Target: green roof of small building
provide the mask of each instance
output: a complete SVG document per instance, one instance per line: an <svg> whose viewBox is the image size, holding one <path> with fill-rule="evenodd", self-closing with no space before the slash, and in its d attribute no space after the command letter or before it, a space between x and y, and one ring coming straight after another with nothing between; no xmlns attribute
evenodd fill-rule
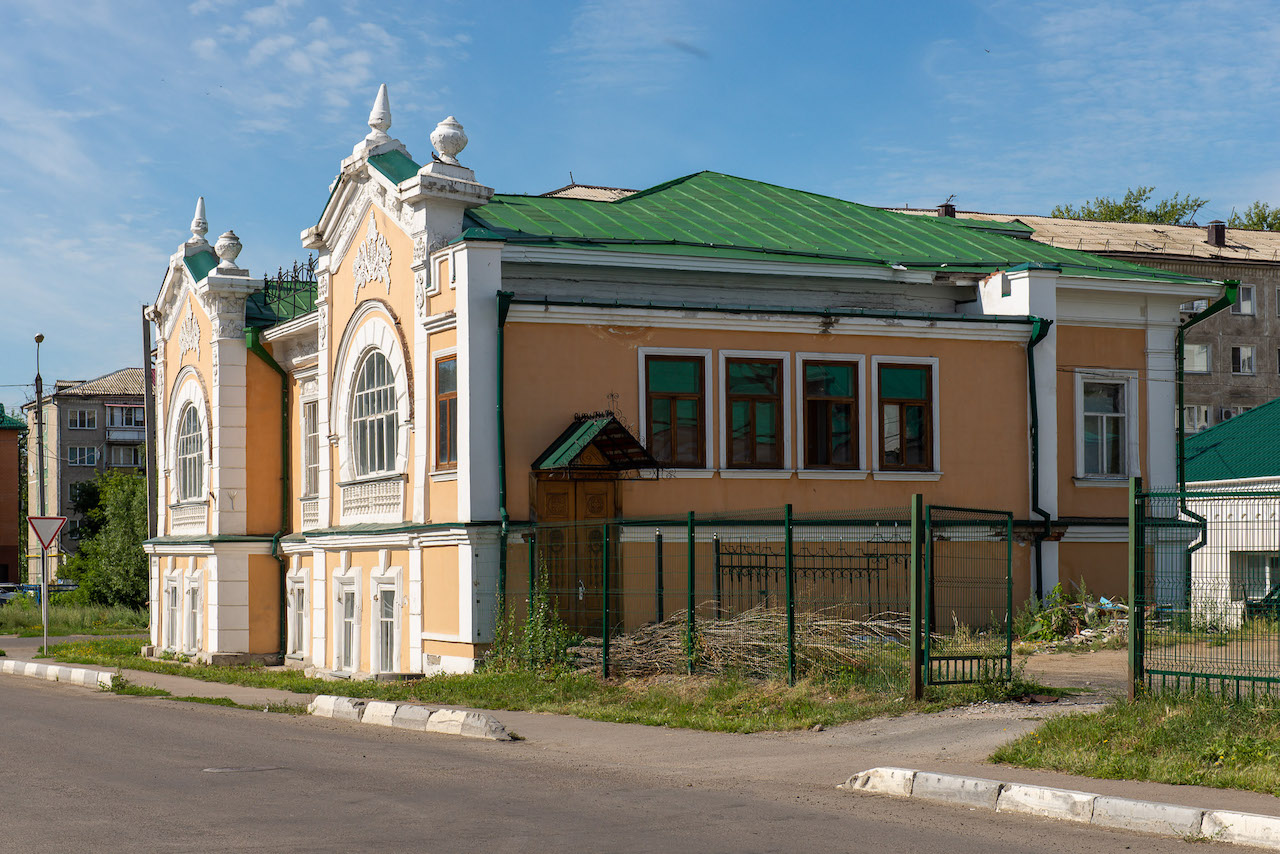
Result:
<svg viewBox="0 0 1280 854"><path fill-rule="evenodd" d="M27 425L24 419L6 414L4 405L0 403L0 429L10 429L27 430Z"/></svg>
<svg viewBox="0 0 1280 854"><path fill-rule="evenodd" d="M1200 432L1187 437L1184 442L1185 468L1187 482L1215 481L1247 478L1280 477L1280 443L1276 440L1280 432L1280 398L1271 401Z"/></svg>
<svg viewBox="0 0 1280 854"><path fill-rule="evenodd" d="M1065 275L1197 283L1207 281L1011 236L1009 224L900 214L839 199L704 170L613 201L497 194L487 205L468 211L465 226L486 228L514 244L641 253L884 267L897 264L912 269L984 273L1028 262L1059 266Z"/></svg>

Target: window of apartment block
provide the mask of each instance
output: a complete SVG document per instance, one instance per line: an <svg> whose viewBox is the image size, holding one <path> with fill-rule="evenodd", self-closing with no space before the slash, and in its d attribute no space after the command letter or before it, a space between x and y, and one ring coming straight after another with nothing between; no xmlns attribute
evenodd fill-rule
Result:
<svg viewBox="0 0 1280 854"><path fill-rule="evenodd" d="M1236 303L1232 305L1230 310L1232 314L1241 315L1255 315L1255 293L1253 285L1239 285L1238 296Z"/></svg>
<svg viewBox="0 0 1280 854"><path fill-rule="evenodd" d="M203 430L196 405L188 404L180 417L176 454L177 492L179 501L197 501L204 498L203 480L204 462Z"/></svg>
<svg viewBox="0 0 1280 854"><path fill-rule="evenodd" d="M1198 299L1181 304L1180 311L1184 313L1198 313L1207 310L1209 302L1208 299Z"/></svg>
<svg viewBox="0 0 1280 854"><path fill-rule="evenodd" d="M95 466L98 461L98 448L90 446L69 446L67 460L69 465L74 466Z"/></svg>
<svg viewBox="0 0 1280 854"><path fill-rule="evenodd" d="M1130 473L1131 464L1136 461L1135 432L1137 418L1132 416L1130 409L1137 406L1135 384L1127 378L1087 378L1082 381L1079 393L1082 406L1078 422L1080 458L1079 473L1085 477L1123 477Z"/></svg>
<svg viewBox="0 0 1280 854"><path fill-rule="evenodd" d="M933 432L932 367L928 365L882 363L877 365L877 374L879 449L879 469L885 471L929 471L933 469Z"/></svg>
<svg viewBox="0 0 1280 854"><path fill-rule="evenodd" d="M1184 428L1187 433L1197 432L1210 426L1210 407L1206 405L1188 405L1183 407L1183 422Z"/></svg>
<svg viewBox="0 0 1280 854"><path fill-rule="evenodd" d="M145 426L144 406L125 406L107 405L107 427L136 427L140 428Z"/></svg>
<svg viewBox="0 0 1280 854"><path fill-rule="evenodd" d="M389 361L381 352L373 351L367 355L358 370L352 401L350 431L352 455L356 476L393 472L396 468L398 417L394 374Z"/></svg>
<svg viewBox="0 0 1280 854"><path fill-rule="evenodd" d="M1231 347L1232 367L1232 373L1237 374L1251 375L1255 373L1255 347L1251 345L1240 345Z"/></svg>
<svg viewBox="0 0 1280 854"><path fill-rule="evenodd" d="M805 468L839 468L856 469L860 464L858 442L858 392L857 363L848 361L803 361L804 396Z"/></svg>
<svg viewBox="0 0 1280 854"><path fill-rule="evenodd" d="M97 414L95 410L89 409L72 409L68 411L68 427L71 429L80 429L89 430L97 428Z"/></svg>
<svg viewBox="0 0 1280 854"><path fill-rule="evenodd" d="M455 355L436 360L435 369L436 427L436 469L456 469L458 458L457 429L457 361Z"/></svg>
<svg viewBox="0 0 1280 854"><path fill-rule="evenodd" d="M654 459L668 466L701 468L706 466L704 411L705 407L705 361L701 356L645 355L646 444Z"/></svg>
<svg viewBox="0 0 1280 854"><path fill-rule="evenodd" d="M140 468L144 466L144 455L142 446L132 445L112 445L110 449L109 464L114 467L127 467Z"/></svg>
<svg viewBox="0 0 1280 854"><path fill-rule="evenodd" d="M1184 371L1188 373L1207 373L1211 371L1210 356L1210 348L1208 344L1184 344Z"/></svg>
<svg viewBox="0 0 1280 854"><path fill-rule="evenodd" d="M312 401L302 404L302 426L303 438L302 447L303 483L304 497L319 495L319 447L318 402Z"/></svg>
<svg viewBox="0 0 1280 854"><path fill-rule="evenodd" d="M783 361L775 359L731 358L726 360L726 385L725 392L728 421L727 465L732 468L782 468Z"/></svg>

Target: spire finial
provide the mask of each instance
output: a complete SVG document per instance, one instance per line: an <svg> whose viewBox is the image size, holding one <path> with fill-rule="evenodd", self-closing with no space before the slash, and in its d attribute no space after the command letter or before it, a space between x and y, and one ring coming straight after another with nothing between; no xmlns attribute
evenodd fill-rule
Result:
<svg viewBox="0 0 1280 854"><path fill-rule="evenodd" d="M390 127L392 122L387 87L384 82L380 87L367 122L372 130L368 137L372 140L385 141L389 138L386 132Z"/></svg>
<svg viewBox="0 0 1280 854"><path fill-rule="evenodd" d="M205 204L204 196L200 196L197 201L194 215L190 227L193 236L188 240L188 243L207 243L205 236L208 231L208 224L206 219Z"/></svg>

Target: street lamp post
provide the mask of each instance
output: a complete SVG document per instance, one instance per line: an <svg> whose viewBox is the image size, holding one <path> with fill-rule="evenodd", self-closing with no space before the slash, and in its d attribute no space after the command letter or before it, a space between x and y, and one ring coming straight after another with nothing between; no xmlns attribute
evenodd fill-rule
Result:
<svg viewBox="0 0 1280 854"><path fill-rule="evenodd" d="M44 338L43 334L37 334L34 339L36 344L36 370L35 381L38 479L38 493L41 517L47 515L45 484L45 458L43 420L43 397L42 380L39 367L39 350ZM42 620L44 628L44 650L47 655L48 647L48 589L47 566L47 551L42 542L41 555L41 598Z"/></svg>

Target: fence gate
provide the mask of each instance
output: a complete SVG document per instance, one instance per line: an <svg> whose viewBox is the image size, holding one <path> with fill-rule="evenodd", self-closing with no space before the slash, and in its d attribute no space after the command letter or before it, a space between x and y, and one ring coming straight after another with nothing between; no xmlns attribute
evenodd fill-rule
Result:
<svg viewBox="0 0 1280 854"><path fill-rule="evenodd" d="M1140 478L1131 480L1129 668L1130 694L1193 691L1209 691L1235 698L1280 692L1280 491L1257 488L1144 490Z"/></svg>
<svg viewBox="0 0 1280 854"><path fill-rule="evenodd" d="M1012 674L1012 513L986 510L929 505L923 508L923 568L920 600L912 599L917 611L911 625L920 627L922 685L940 685L1009 680Z"/></svg>

